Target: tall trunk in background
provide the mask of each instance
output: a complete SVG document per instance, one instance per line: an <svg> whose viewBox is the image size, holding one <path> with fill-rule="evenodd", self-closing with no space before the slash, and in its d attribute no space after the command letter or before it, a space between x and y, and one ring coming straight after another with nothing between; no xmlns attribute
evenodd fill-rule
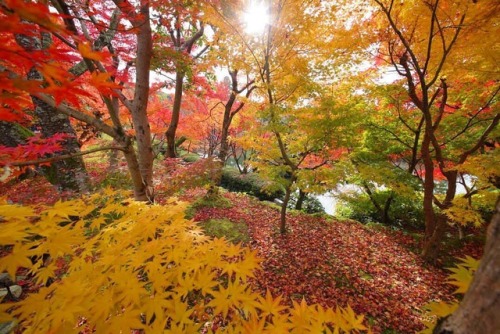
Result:
<svg viewBox="0 0 500 334"><path fill-rule="evenodd" d="M23 127L17 123L12 122L0 121L0 145L8 147L13 147L25 144L27 138L33 135L31 131Z"/></svg>
<svg viewBox="0 0 500 334"><path fill-rule="evenodd" d="M169 31L172 44L180 57L174 61L176 62L175 66L176 74L174 100L172 111L172 117L168 128L165 134L167 141L167 145L166 158L176 158L176 145L175 141L176 131L179 123L183 91L183 83L189 63L185 60L186 55L191 56L194 45L204 34L204 25L200 22L199 28L195 28L195 30L190 29L189 32L193 32L191 36L186 36L182 29L182 24L180 15L176 15L175 20L177 27ZM194 60L198 58L206 51L207 47L204 47L198 54L193 56L190 60Z"/></svg>
<svg viewBox="0 0 500 334"><path fill-rule="evenodd" d="M179 121L183 90L183 82L185 74L183 69L179 65L176 70L175 92L174 97L174 101L172 111L172 117L168 128L166 132L167 145L166 158L176 158L176 153L175 136Z"/></svg>
<svg viewBox="0 0 500 334"><path fill-rule="evenodd" d="M305 192L301 189L299 189L299 193L297 201L295 207L296 210L302 210L303 205L305 198L306 200L307 193Z"/></svg>

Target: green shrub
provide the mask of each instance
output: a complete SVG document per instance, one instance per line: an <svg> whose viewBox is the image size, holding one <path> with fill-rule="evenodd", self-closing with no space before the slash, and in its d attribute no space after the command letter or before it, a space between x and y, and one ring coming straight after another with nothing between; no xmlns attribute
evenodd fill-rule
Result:
<svg viewBox="0 0 500 334"><path fill-rule="evenodd" d="M391 225L395 227L417 229L424 229L423 223L424 219L423 214L422 200L419 198L411 198L398 195L394 195L389 211L389 216L391 221ZM336 210L338 216L359 221L363 223L382 222L375 207L366 193L350 193L341 195ZM385 190L375 191L373 195L377 202L383 207L387 199L391 195L391 191Z"/></svg>
<svg viewBox="0 0 500 334"><path fill-rule="evenodd" d="M181 158L186 162L193 163L199 160L200 160L200 156L198 154L194 153L187 153L183 155L181 155Z"/></svg>
<svg viewBox="0 0 500 334"><path fill-rule="evenodd" d="M257 173L240 174L239 171L233 168L224 168L222 173L221 186L230 191L237 192L243 192L254 196L261 200L267 200L271 201L275 198L283 197L283 190L275 183L263 180Z"/></svg>
<svg viewBox="0 0 500 334"><path fill-rule="evenodd" d="M305 198L303 202L301 211L305 212L309 214L320 213L325 213L325 210L323 206L320 201L316 198L309 194L305 197ZM290 209L295 209L298 198L298 193L292 193L291 197L287 206Z"/></svg>

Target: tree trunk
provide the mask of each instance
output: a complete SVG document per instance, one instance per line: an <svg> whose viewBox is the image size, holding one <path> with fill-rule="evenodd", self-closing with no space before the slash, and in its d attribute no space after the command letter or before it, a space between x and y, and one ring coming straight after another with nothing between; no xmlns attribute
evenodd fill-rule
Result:
<svg viewBox="0 0 500 334"><path fill-rule="evenodd" d="M221 161L225 162L229 154L229 144L228 140L229 128L231 121L231 119L228 115L226 118L226 113L225 113L223 121L220 142L220 148L218 157Z"/></svg>
<svg viewBox="0 0 500 334"><path fill-rule="evenodd" d="M286 187L285 192L285 196L282 205L280 213L280 233L285 235L286 231L286 216L287 206L290 199L291 191L291 189L293 184L292 182Z"/></svg>
<svg viewBox="0 0 500 334"><path fill-rule="evenodd" d="M430 135L426 132L429 131L427 126L421 149L425 172L424 179L424 195L423 204L425 227L424 244L421 256L428 261L431 262L435 261L438 249L436 247L435 242L440 235L437 235L433 238L434 233L436 230L438 223L433 204L434 196L434 166L430 152Z"/></svg>
<svg viewBox="0 0 500 334"><path fill-rule="evenodd" d="M500 198L498 198L496 205L495 212L487 232L487 238L484 255L471 285L459 307L454 313L442 322L435 328L433 333L438 334L476 334L497 333L500 328L500 318L497 311L500 310Z"/></svg>
<svg viewBox="0 0 500 334"><path fill-rule="evenodd" d="M150 23L149 1L145 0L141 0L140 15L138 21L134 24L138 27L137 42L136 75L135 93L131 111L137 145L137 155L140 174L142 178L142 186L138 188L137 179L134 183L134 190L137 200L147 201L151 202L154 201L154 190L152 182L153 153L151 139L151 134L147 111L149 92L149 78L150 66L152 55L152 35ZM134 163L129 160L132 156L129 156L128 163ZM133 170L136 166L128 166Z"/></svg>
<svg viewBox="0 0 500 334"><path fill-rule="evenodd" d="M185 74L182 70L178 67L176 71L176 83L175 88L174 101L172 111L172 116L171 121L168 128L166 132L167 144L166 158L176 158L175 139L176 132L178 125L179 121L183 90L183 82Z"/></svg>
<svg viewBox="0 0 500 334"><path fill-rule="evenodd" d="M302 210L303 204L305 199L307 195L308 194L300 189L299 190L299 194L295 207L296 210Z"/></svg>
<svg viewBox="0 0 500 334"><path fill-rule="evenodd" d="M428 232L430 236L425 240L422 252L423 258L430 262L435 262L439 254L439 250L448 225L448 219L446 215L442 213L434 213L435 218L432 230L428 231L426 230L426 237ZM458 172L456 171L447 171L445 174L447 181L447 187L445 199L440 205L440 209L443 210L450 208L456 193L456 188Z"/></svg>
<svg viewBox="0 0 500 334"><path fill-rule="evenodd" d="M29 130L18 124L13 122L0 121L0 145L11 147L15 147L19 145L22 145L26 143L26 139L34 135L30 130Z"/></svg>
<svg viewBox="0 0 500 334"><path fill-rule="evenodd" d="M71 124L68 116L57 112L56 110L36 97L32 96L37 125L40 125L42 136L46 138L51 137L59 133L67 134L68 136L62 143L63 150L55 154L56 156L65 154L80 153L80 148L76 134ZM71 158L57 161L52 163L52 165L43 169L48 181L57 186L62 190L88 191L89 185L89 178L83 160L81 156ZM40 38L18 34L15 36L17 43L27 51L39 51L48 48L52 42L50 34L46 33L41 33ZM28 79L33 80L42 81L44 77L33 67L28 74Z"/></svg>
<svg viewBox="0 0 500 334"><path fill-rule="evenodd" d="M394 193L391 193L384 206L383 212L382 223L388 225L392 225L392 220L390 219L389 212L391 204L394 198Z"/></svg>

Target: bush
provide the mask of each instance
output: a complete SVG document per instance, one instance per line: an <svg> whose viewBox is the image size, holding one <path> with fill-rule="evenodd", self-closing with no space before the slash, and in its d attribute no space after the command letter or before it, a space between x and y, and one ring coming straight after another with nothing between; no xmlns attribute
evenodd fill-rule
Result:
<svg viewBox="0 0 500 334"><path fill-rule="evenodd" d="M233 168L226 168L223 169L221 182L221 186L230 191L237 192L243 192L256 197L261 200L266 200L271 201L276 198L279 198L283 196L283 191L278 184L264 180L256 173L240 174L238 170Z"/></svg>
<svg viewBox="0 0 500 334"><path fill-rule="evenodd" d="M3 322L11 320L19 323L16 332L31 333L128 333L132 330L142 330L146 333L194 333L209 332L218 333L269 332L344 331L349 332L367 329L362 325L363 317L355 315L351 308L325 309L318 305L309 306L303 301L290 307L280 305L280 298L274 299L269 292L263 297L254 292L248 282L258 268L259 261L255 251L217 239L206 238L199 226L183 218L185 205L175 201L162 206L117 199L114 193L108 192L87 198L57 203L51 207L34 207L11 205L0 201L1 228L0 246L10 251L0 260L0 272L6 271L13 278L22 266L29 270L31 277L40 287L37 292L31 291L23 300L0 304L0 317ZM103 215L115 212L117 218L106 224Z"/></svg>
<svg viewBox="0 0 500 334"><path fill-rule="evenodd" d="M421 198L411 198L398 195L394 195L389 211L389 216L394 227L400 227L410 229L416 229L420 230L424 228L424 222L422 202ZM355 220L364 223L376 222L381 223L379 215L369 197L364 193L351 193L341 195L336 210L338 216ZM387 198L391 195L391 191L383 190L374 192L373 196L383 207Z"/></svg>
<svg viewBox="0 0 500 334"><path fill-rule="evenodd" d="M303 202L301 211L305 212L309 214L321 213L325 213L325 210L323 206L319 200L311 195L312 194L308 194L305 198ZM296 192L291 195L291 197L287 206L290 209L295 209L299 194Z"/></svg>

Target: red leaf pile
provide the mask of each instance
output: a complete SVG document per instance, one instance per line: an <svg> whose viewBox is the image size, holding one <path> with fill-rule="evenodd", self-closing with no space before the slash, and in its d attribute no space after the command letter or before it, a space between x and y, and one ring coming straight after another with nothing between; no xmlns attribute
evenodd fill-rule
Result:
<svg viewBox="0 0 500 334"><path fill-rule="evenodd" d="M269 288L273 294L283 294L288 303L305 298L308 303L318 303L325 306L342 306L351 305L355 311L366 315L374 333L380 333L384 330L392 329L402 333L413 333L423 328L421 321L421 307L432 300L440 299L447 300L451 298L452 287L444 283L447 275L443 270L426 265L418 256L404 247L408 241L404 240L402 244L397 240L397 234L368 228L357 222L329 220L322 217L300 214L288 214L287 225L289 232L283 236L278 233L279 213L276 209L243 195L228 193L224 195L234 203L233 208L204 208L199 210L194 218L197 222L215 218L227 218L233 221L247 223L252 238L251 247L258 250L263 260L262 271L258 273L255 283L256 287L263 292ZM186 195L186 198L200 196L199 192Z"/></svg>

